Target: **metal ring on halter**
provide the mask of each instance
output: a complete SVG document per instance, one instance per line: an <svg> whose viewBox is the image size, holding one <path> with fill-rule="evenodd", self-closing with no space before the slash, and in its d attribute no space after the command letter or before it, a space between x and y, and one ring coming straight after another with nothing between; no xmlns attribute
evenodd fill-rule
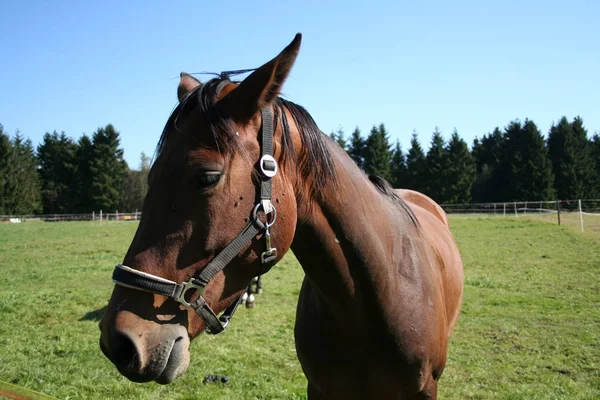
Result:
<svg viewBox="0 0 600 400"><path fill-rule="evenodd" d="M272 211L270 213L266 213L267 220L264 224L267 229L271 227L275 222L277 217L277 213L276 209L273 205L272 207ZM258 220L258 212L260 208L263 208L262 203L258 203L254 208L252 214L253 221L254 220ZM269 222L268 214L272 214L272 220Z"/></svg>

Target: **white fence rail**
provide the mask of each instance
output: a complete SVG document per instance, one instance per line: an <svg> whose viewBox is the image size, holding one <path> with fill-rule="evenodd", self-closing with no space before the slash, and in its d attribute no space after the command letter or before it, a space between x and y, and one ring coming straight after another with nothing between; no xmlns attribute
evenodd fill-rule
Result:
<svg viewBox="0 0 600 400"><path fill-rule="evenodd" d="M441 204L442 208L449 214L479 214L509 217L533 217L555 222L560 225L564 223L572 224L577 223L581 231L585 231L587 226L593 231L600 231L600 199L578 199L576 200L532 201L488 203L450 204Z"/></svg>
<svg viewBox="0 0 600 400"><path fill-rule="evenodd" d="M104 213L101 211L97 213L96 212L80 214L47 214L25 215L0 215L0 222L20 223L27 221L42 221L49 222L72 221L138 221L141 217L141 212L135 211L136 212L122 213L118 212L112 213Z"/></svg>

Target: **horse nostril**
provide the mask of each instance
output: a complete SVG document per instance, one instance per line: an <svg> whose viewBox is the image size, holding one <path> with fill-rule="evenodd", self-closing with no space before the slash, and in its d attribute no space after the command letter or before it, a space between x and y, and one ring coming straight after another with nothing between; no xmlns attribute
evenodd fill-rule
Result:
<svg viewBox="0 0 600 400"><path fill-rule="evenodd" d="M136 346L128 336L120 333L116 333L113 339L113 346L112 357L115 364L121 368L131 371L139 372L141 366L140 359Z"/></svg>

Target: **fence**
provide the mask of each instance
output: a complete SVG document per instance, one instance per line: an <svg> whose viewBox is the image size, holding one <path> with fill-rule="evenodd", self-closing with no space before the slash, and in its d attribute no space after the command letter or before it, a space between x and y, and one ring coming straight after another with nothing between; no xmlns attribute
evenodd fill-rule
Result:
<svg viewBox="0 0 600 400"><path fill-rule="evenodd" d="M141 212L136 211L132 213L119 213L118 211L114 213L103 213L102 210L98 213L94 212L81 214L47 214L25 215L0 215L0 222L20 223L27 221L42 221L49 222L72 221L138 221L141 217Z"/></svg>
<svg viewBox="0 0 600 400"><path fill-rule="evenodd" d="M558 224L578 225L578 228L583 232L587 230L600 233L600 199L580 199L576 200L530 201L495 203L444 204L440 205L449 214L475 214L504 217L525 217L544 220L550 222L554 222Z"/></svg>

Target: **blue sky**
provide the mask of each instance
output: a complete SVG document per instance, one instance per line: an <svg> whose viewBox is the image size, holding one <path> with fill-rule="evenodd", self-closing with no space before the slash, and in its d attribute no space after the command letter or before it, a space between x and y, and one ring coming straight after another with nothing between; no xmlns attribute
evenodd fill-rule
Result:
<svg viewBox="0 0 600 400"><path fill-rule="evenodd" d="M590 134L600 129L600 2L596 1L325 1L227 1L223 2L102 1L4 1L0 6L0 122L11 135L17 128L37 145L46 131L64 131L75 139L111 122L120 132L127 162L137 168L141 151L152 154L163 126L176 103L176 90L179 72L217 71L256 67L274 57L299 31L304 35L299 58L283 90L287 98L306 107L326 134L340 126L348 133L357 125L365 136L374 124L385 123L393 141L399 138L406 151L413 128L426 149L436 125L447 139L455 127L470 145L474 139L514 119L531 118L544 133L562 116L581 116Z"/></svg>

